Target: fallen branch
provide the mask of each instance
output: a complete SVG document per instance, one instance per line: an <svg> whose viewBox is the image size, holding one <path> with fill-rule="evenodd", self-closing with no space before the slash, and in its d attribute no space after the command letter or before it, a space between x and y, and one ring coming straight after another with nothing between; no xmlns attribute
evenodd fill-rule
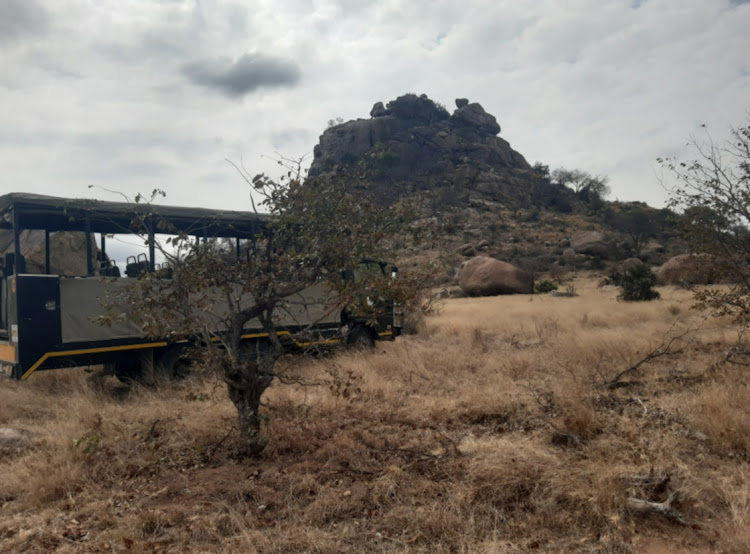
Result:
<svg viewBox="0 0 750 554"><path fill-rule="evenodd" d="M161 435L157 427L161 423L167 423L173 421L175 421L179 418L168 418L163 420L159 418L153 419L153 421L149 431L144 438L145 441L149 441L157 438Z"/></svg>
<svg viewBox="0 0 750 554"><path fill-rule="evenodd" d="M416 457L420 460L437 459L441 457L440 455L436 455L428 452L394 447L379 447L364 441L361 441L364 445L372 450L388 453L393 453L403 455L407 455Z"/></svg>
<svg viewBox="0 0 750 554"><path fill-rule="evenodd" d="M671 478L670 474L655 474L653 471L646 475L625 476L621 478L623 482L633 486L646 487L650 487L655 490L662 490L666 489L666 485L670 482Z"/></svg>
<svg viewBox="0 0 750 554"><path fill-rule="evenodd" d="M207 451L204 455L204 462L208 462L218 450L225 441L236 428L235 426L232 426L225 436Z"/></svg>
<svg viewBox="0 0 750 554"><path fill-rule="evenodd" d="M443 438L445 442L451 446L454 456L459 457L463 456L464 454L458 447L457 442L446 435L446 434L439 430L434 430L438 435Z"/></svg>
<svg viewBox="0 0 750 554"><path fill-rule="evenodd" d="M658 503L631 497L627 499L627 506L632 511L644 515L655 515L669 519L669 520L682 525L687 525L682 513L670 507L679 497L679 491L674 491L664 502Z"/></svg>
<svg viewBox="0 0 750 554"><path fill-rule="evenodd" d="M156 436L156 428L157 424L161 422L161 419L156 418L153 422L149 432L146 438L146 440L150 440L152 438Z"/></svg>
<svg viewBox="0 0 750 554"><path fill-rule="evenodd" d="M683 348L673 350L672 347L675 342L679 341L689 334L694 332L696 329L691 328L678 335L675 335L668 339L665 338L657 347L636 363L621 371L605 384L605 388L610 389L618 388L625 385L621 381L623 377L636 371L645 363L666 355L672 355L681 353Z"/></svg>

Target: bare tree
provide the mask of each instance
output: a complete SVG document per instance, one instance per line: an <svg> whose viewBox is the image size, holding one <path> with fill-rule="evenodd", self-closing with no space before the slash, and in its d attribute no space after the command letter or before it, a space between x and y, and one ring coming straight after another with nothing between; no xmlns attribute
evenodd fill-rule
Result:
<svg viewBox="0 0 750 554"><path fill-rule="evenodd" d="M558 168L551 172L550 177L553 183L565 186L572 189L577 194L581 195L586 189L603 198L610 192L607 184L610 179L606 176L595 176L585 171L577 169L571 170L563 168Z"/></svg>
<svg viewBox="0 0 750 554"><path fill-rule="evenodd" d="M585 171L577 169L573 170L569 170L564 168L560 168L553 171L550 175L550 179L553 184L565 186L573 190L576 197L591 209L597 211L602 208L604 198L610 193L610 189L608 185L609 178L603 175L595 176Z"/></svg>
<svg viewBox="0 0 750 554"><path fill-rule="evenodd" d="M298 300L301 292L318 285L337 297L330 309L340 310L344 308L375 316L379 308L377 298L407 302L412 292L407 291L409 280L395 280L371 274L367 279L345 280L341 278L341 269L355 267L366 257L385 259L393 255L393 238L410 219L409 205L401 204L383 208L352 192L357 175L322 176L314 179L300 179L299 165L280 160L288 172L281 181L262 175L251 176L242 165L232 164L261 200L252 206L271 215L267 231L243 243L239 257L219 240L195 241L184 235L172 236L162 250L171 263L171 279L162 279L158 273L146 274L124 291L132 313L147 335L175 340L194 337L204 363L218 370L227 387L230 399L236 407L243 455L256 455L262 451L267 440L262 431L261 397L274 380L288 381L288 377L276 371L277 361L286 351L285 337L278 334L279 319L292 311L290 304ZM259 324L268 339L250 343L242 338L248 322ZM298 330L302 334L314 328L314 321L305 329Z"/></svg>
<svg viewBox="0 0 750 554"><path fill-rule="evenodd" d="M731 128L728 140L716 143L706 128L703 138L691 136L688 144L694 156L692 160L683 161L672 158L660 158L656 160L674 177L674 184L667 187L670 194L670 206L682 214L678 226L688 240L694 252L708 254L711 258L712 269L715 274L733 283L730 289L698 290L696 296L701 307L713 309L717 314L731 314L744 323L750 322L750 230L748 226L750 222L750 115L742 126Z"/></svg>

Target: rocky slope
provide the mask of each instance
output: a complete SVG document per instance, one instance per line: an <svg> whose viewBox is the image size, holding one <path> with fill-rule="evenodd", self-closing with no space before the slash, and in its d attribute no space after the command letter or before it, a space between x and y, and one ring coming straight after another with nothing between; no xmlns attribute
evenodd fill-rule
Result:
<svg viewBox="0 0 750 554"><path fill-rule="evenodd" d="M422 246L410 254L410 259L437 264L436 272L445 281L452 280L461 261L479 254L512 263L533 275L577 269L604 269L606 265L638 255L653 264L663 263L676 250L670 242L674 234L665 214L641 203L591 202L569 188L551 181L546 167L532 166L499 135L501 129L495 117L484 110L480 104L457 98L453 114L424 95L407 94L385 104L378 102L372 108L369 119L358 119L330 127L323 133L314 149L314 158L309 174L313 176L355 167L367 175L368 191L375 199L387 204L408 197L417 198L425 219L437 226L437 236L432 248Z"/></svg>

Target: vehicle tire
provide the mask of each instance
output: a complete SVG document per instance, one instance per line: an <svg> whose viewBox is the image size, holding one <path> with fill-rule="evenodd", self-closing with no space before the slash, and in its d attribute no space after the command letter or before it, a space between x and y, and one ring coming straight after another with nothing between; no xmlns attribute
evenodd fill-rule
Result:
<svg viewBox="0 0 750 554"><path fill-rule="evenodd" d="M112 371L118 380L124 383L130 383L141 380L143 373L139 358L132 356L112 363L113 368Z"/></svg>
<svg viewBox="0 0 750 554"><path fill-rule="evenodd" d="M372 332L366 326L358 326L353 329L349 336L347 344L351 347L357 349L364 349L373 348L375 345L375 340Z"/></svg>
<svg viewBox="0 0 750 554"><path fill-rule="evenodd" d="M173 346L162 354L159 358L156 364L155 369L158 374L169 380L180 380L184 379L190 375L190 369L191 361L187 354L189 349L183 346Z"/></svg>

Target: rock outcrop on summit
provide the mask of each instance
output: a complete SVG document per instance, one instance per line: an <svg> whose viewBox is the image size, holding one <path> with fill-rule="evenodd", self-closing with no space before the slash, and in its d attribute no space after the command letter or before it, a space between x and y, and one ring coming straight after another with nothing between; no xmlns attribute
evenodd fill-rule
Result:
<svg viewBox="0 0 750 554"><path fill-rule="evenodd" d="M363 161L377 198L385 202L422 191L448 189L453 199L464 203L472 197L499 202L511 201L533 176L533 170L522 155L512 149L507 141L497 136L501 129L495 117L484 110L480 104L463 99L456 99L456 109L451 115L447 110L424 95L407 94L387 103L378 102L372 107L370 119L359 119L331 127L324 132L314 150L314 158L310 171L311 176L334 171L343 166L352 167Z"/></svg>

